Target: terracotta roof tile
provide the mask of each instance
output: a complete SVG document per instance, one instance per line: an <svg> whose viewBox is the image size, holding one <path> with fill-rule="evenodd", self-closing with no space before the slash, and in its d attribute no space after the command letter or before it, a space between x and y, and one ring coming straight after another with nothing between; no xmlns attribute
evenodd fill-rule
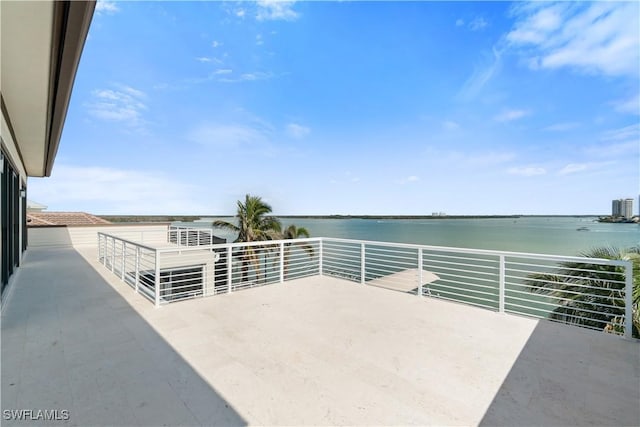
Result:
<svg viewBox="0 0 640 427"><path fill-rule="evenodd" d="M27 215L27 226L34 226L59 225L83 225L106 224L111 224L111 222L90 214L83 212L29 212Z"/></svg>

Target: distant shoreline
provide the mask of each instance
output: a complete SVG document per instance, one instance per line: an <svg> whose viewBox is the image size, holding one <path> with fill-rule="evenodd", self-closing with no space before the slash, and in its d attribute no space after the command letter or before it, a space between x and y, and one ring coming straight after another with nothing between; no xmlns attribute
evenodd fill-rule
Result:
<svg viewBox="0 0 640 427"><path fill-rule="evenodd" d="M564 218L596 218L600 215L444 215L440 216L426 215L274 215L278 218L295 219L373 219L377 220L400 219L441 220L452 219L510 219L543 217ZM99 217L114 223L143 222L193 222L205 218L226 218L233 217L233 215L199 215L195 216L189 215L98 215Z"/></svg>

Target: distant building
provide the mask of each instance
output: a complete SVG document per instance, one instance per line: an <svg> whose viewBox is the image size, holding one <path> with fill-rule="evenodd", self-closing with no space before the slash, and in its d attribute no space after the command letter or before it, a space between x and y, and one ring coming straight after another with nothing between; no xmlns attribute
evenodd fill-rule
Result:
<svg viewBox="0 0 640 427"><path fill-rule="evenodd" d="M615 200L612 200L612 215L613 217L617 217L621 216L621 199L616 199L618 200L613 199Z"/></svg>
<svg viewBox="0 0 640 427"><path fill-rule="evenodd" d="M633 216L633 200L632 198L628 198L623 201L622 205L621 216L622 216L627 219L631 219Z"/></svg>
<svg viewBox="0 0 640 427"><path fill-rule="evenodd" d="M622 199L612 200L612 217L622 217L630 220L633 216L633 199L628 198L626 199Z"/></svg>

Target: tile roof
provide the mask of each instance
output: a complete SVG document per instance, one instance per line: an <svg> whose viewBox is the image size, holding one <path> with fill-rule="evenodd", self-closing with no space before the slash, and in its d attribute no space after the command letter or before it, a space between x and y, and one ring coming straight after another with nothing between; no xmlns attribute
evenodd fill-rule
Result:
<svg viewBox="0 0 640 427"><path fill-rule="evenodd" d="M83 212L27 212L27 225L32 226L70 225L83 225L106 224L111 224L111 222L93 215Z"/></svg>

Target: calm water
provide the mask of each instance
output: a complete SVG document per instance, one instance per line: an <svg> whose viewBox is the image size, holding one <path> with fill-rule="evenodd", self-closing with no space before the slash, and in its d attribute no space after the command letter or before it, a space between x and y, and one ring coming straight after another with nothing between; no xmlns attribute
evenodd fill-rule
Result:
<svg viewBox="0 0 640 427"><path fill-rule="evenodd" d="M313 237L331 237L366 240L423 244L428 245L485 249L564 255L578 255L594 247L607 246L626 248L640 245L640 226L636 224L612 224L595 222L595 218L531 217L512 219L406 219L386 220L364 219L310 219L286 218L282 220L283 226L291 224L307 228ZM496 274L492 283L487 283L488 276L478 276L472 268L464 268L452 275L450 269L434 263L427 268L441 278L428 286L433 296L498 309L498 280ZM507 291L507 309L515 301L519 313L545 317L556 307L555 302L535 293L528 296L527 309L521 306L523 284L513 276ZM352 259L352 265L342 259L334 266L338 275L359 281L360 268L358 259ZM385 266L384 275L405 269L406 265L398 262L396 266L391 259ZM221 230L215 233L231 242L236 238ZM201 222L180 225L209 227L210 223ZM331 269L332 261L325 260L325 273ZM577 231L582 227L586 227L589 231Z"/></svg>
<svg viewBox="0 0 640 427"><path fill-rule="evenodd" d="M640 224L619 224L597 223L594 218L525 217L514 219L405 219L386 220L364 219L310 219L286 218L282 221L285 226L292 223L307 228L313 237L332 237L459 247L541 253L568 255L576 255L593 247L609 245L624 248L640 245ZM587 227L590 231L576 231L580 227Z"/></svg>

